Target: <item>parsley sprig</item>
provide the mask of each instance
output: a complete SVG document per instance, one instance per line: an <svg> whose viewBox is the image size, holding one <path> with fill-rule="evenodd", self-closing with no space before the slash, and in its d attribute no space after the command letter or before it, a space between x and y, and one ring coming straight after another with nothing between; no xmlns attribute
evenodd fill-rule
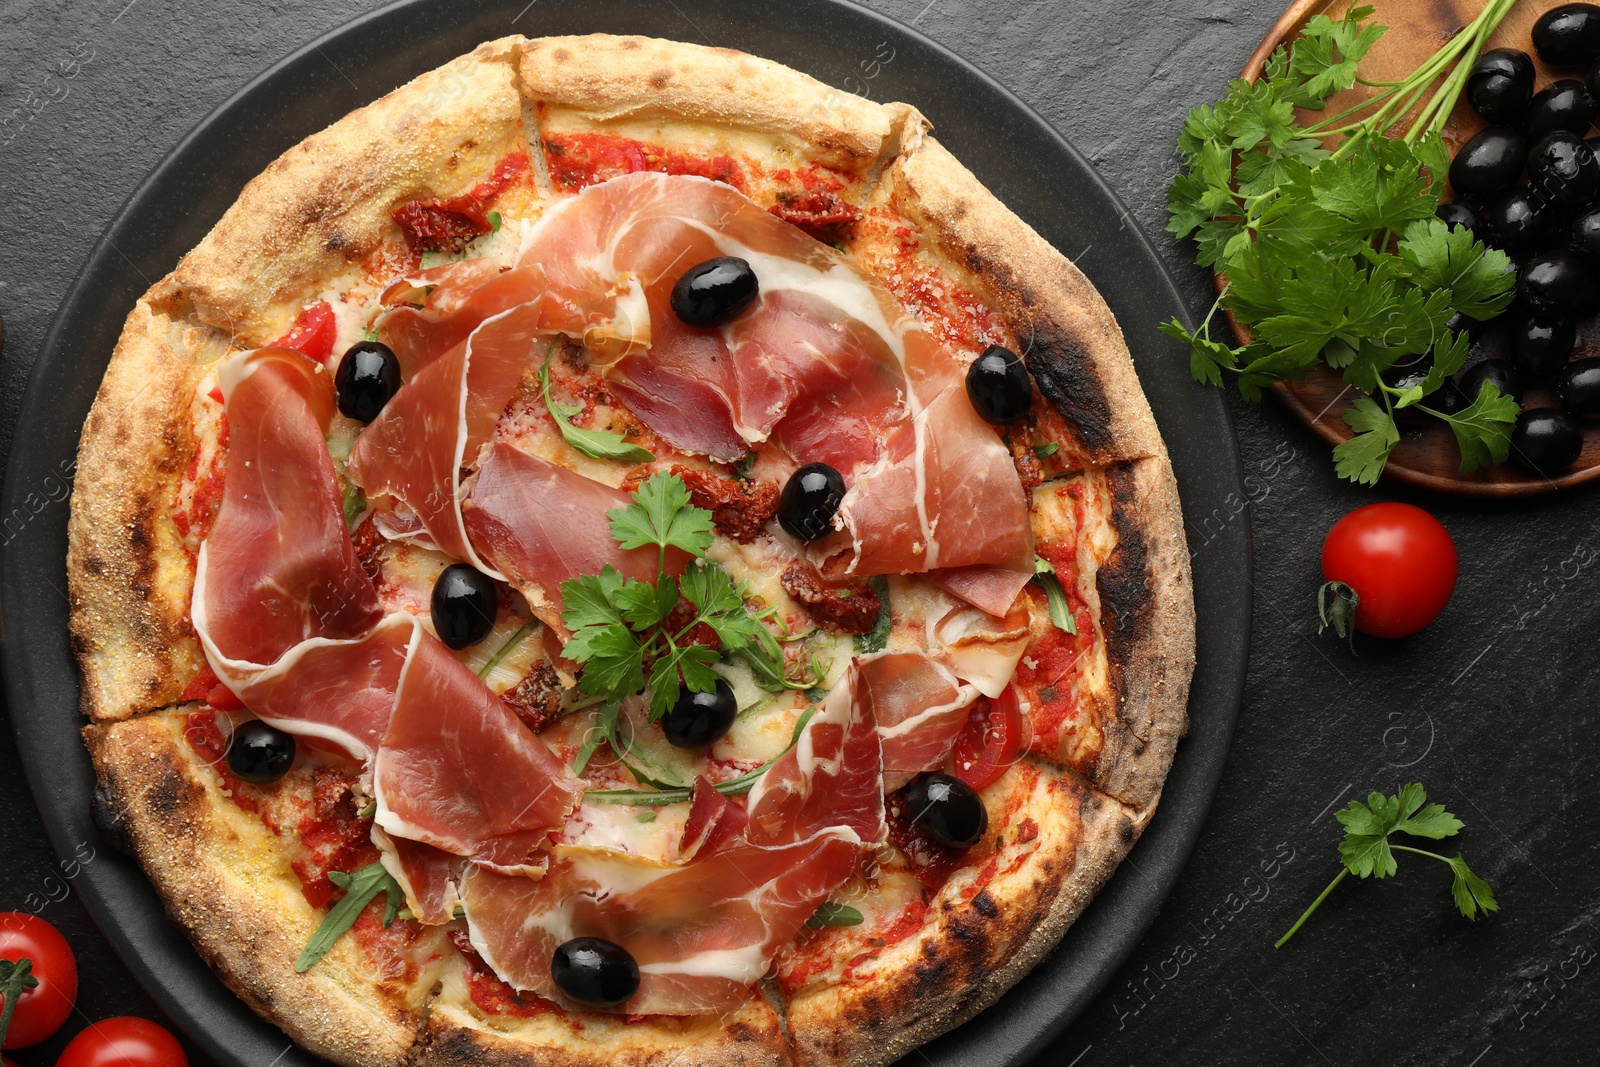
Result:
<svg viewBox="0 0 1600 1067"><path fill-rule="evenodd" d="M764 677L784 678L782 652L774 635L744 604L745 591L720 566L704 557L714 538L711 512L694 506L684 481L668 472L658 472L638 488L630 505L607 512L612 536L625 551L655 546L658 550L658 577L654 583L625 578L609 564L599 573L562 582L563 620L572 634L562 655L585 666L578 684L584 693L611 701L649 689L649 719L658 719L675 705L682 685L694 692L712 692L719 676L712 666L721 658L717 651L692 639L700 625L710 627L725 650L742 656ZM668 549L678 549L693 558L678 578L668 572ZM673 618L681 597L695 610Z"/></svg>
<svg viewBox="0 0 1600 1067"><path fill-rule="evenodd" d="M1499 911L1499 905L1490 886L1472 871L1460 853L1451 857L1405 845L1393 844L1388 839L1395 833L1438 840L1456 835L1465 825L1440 804L1426 804L1426 792L1420 783L1402 786L1397 795L1387 796L1378 792L1371 793L1366 802L1353 801L1335 816L1347 831L1338 848L1344 868L1274 946L1282 948L1348 874L1381 879L1397 873L1396 851L1426 856L1446 864L1452 870L1452 896L1462 915L1471 921L1481 912Z"/></svg>
<svg viewBox="0 0 1600 1067"><path fill-rule="evenodd" d="M1175 319L1160 328L1189 345L1195 380L1219 386L1230 378L1248 401L1279 381L1299 378L1320 360L1339 373L1359 394L1342 418L1357 435L1333 450L1338 475L1365 484L1375 484L1400 437L1394 413L1410 407L1447 422L1458 441L1463 472L1506 458L1518 404L1487 383L1465 409L1451 415L1422 402L1463 365L1469 349L1465 334L1448 326L1456 314L1483 321L1501 313L1513 300L1515 279L1508 256L1434 217L1450 160L1439 133L1481 48L1517 0L1490 0L1478 17L1402 82L1369 84L1380 90L1363 104L1305 127L1297 123L1295 109L1323 110L1328 98L1360 81L1357 66L1386 28L1365 23L1373 9L1352 6L1341 20L1318 14L1294 42L1275 51L1256 82L1235 81L1222 101L1192 110L1178 143L1184 166L1169 188L1170 233L1197 240L1197 262L1225 273L1228 283L1198 330L1192 333ZM1252 329L1252 343L1237 347L1213 336L1212 325L1222 309ZM1384 373L1425 359L1431 350L1433 363L1424 383L1401 390Z"/></svg>

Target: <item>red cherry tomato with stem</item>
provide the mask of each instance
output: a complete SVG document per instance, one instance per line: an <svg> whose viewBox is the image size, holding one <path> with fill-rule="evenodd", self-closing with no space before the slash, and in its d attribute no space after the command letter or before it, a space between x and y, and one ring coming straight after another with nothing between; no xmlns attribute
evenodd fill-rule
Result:
<svg viewBox="0 0 1600 1067"><path fill-rule="evenodd" d="M137 1017L115 1017L91 1024L72 1039L56 1062L56 1067L187 1067L188 1061L183 1048L171 1033L156 1023Z"/></svg>
<svg viewBox="0 0 1600 1067"><path fill-rule="evenodd" d="M1329 531L1322 549L1322 566L1325 582L1321 604L1328 605L1330 594L1334 602L1326 613L1342 636L1347 636L1350 617L1348 596L1333 585L1339 583L1355 593L1354 628L1374 637L1393 638L1413 635L1436 619L1449 601L1457 580L1459 564L1457 549L1443 525L1426 511L1405 503L1387 502L1362 506L1343 517Z"/></svg>
<svg viewBox="0 0 1600 1067"><path fill-rule="evenodd" d="M955 745L951 759L951 773L975 789L981 789L999 778L1017 759L1025 728L1019 706L1016 686L1008 686L998 698L978 701Z"/></svg>
<svg viewBox="0 0 1600 1067"><path fill-rule="evenodd" d="M22 1048L42 1042L60 1028L72 1010L79 987L76 960L66 940L46 921L28 913L0 912L0 959L7 962L0 965L0 999L6 1001L0 1011L0 1027L5 1031L0 1046L6 1049Z"/></svg>

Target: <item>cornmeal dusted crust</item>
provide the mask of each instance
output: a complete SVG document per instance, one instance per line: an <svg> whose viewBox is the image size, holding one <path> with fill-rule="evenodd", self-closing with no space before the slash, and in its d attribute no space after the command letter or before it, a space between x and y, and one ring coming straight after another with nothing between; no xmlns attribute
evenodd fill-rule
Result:
<svg viewBox="0 0 1600 1067"><path fill-rule="evenodd" d="M1194 617L1187 555L1173 474L1118 326L1086 277L996 199L934 140L914 108L860 100L772 62L730 51L644 38L502 38L421 77L294 146L249 184L212 232L134 307L83 432L69 531L72 639L84 676L85 735L110 806L173 916L231 988L303 1045L344 1065L707 1064L882 1064L957 1025L993 1002L1053 947L1120 861L1154 811L1184 720L1194 653ZM485 1012L465 992L466 960L446 945L441 965L405 986L377 972L349 937L308 974L294 974L291 963L320 919L287 866L286 846L256 817L240 810L183 737L182 712L168 712L205 662L187 619L193 564L168 512L197 446L190 405L208 366L231 351L283 335L300 309L349 279L381 276L383 256L405 243L392 210L415 198L466 193L508 155L526 150L533 166L503 195L508 214L532 215L553 191L545 136L626 137L684 153L722 153L763 164L747 191L764 206L773 203L776 173L809 166L851 205L880 204L919 228L946 275L982 298L1016 340L1044 396L1069 424L1068 450L1098 470L1111 489L1114 544L1092 577L1110 678L1096 700L1101 747L1083 776L1029 756L988 789L996 869L964 867L935 895L922 930L884 952L865 977L753 1001L731 1017L683 1019L552 1013L522 1019Z"/></svg>

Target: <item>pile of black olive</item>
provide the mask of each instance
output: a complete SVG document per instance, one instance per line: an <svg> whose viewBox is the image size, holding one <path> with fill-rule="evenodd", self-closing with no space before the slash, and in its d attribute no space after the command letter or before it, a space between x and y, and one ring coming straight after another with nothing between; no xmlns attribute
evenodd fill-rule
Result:
<svg viewBox="0 0 1600 1067"><path fill-rule="evenodd" d="M1459 148L1449 172L1457 200L1441 204L1437 215L1448 223L1467 227L1488 244L1508 252L1518 270L1517 296L1509 310L1486 324L1459 315L1450 326L1470 332L1476 361L1430 400L1430 405L1454 414L1473 400L1485 381L1521 401L1527 388L1552 383L1560 408L1525 407L1513 431L1513 458L1538 472L1550 475L1573 466L1583 447L1583 419L1600 417L1600 357L1572 358L1580 324L1600 311L1600 136L1589 138L1600 104L1600 5L1573 2L1550 10L1535 25L1532 40L1542 62L1551 67L1585 67L1586 79L1562 78L1535 94L1534 62L1524 51L1502 48L1483 53L1469 74L1465 96L1489 126ZM1400 373L1408 386L1426 368L1404 368Z"/></svg>

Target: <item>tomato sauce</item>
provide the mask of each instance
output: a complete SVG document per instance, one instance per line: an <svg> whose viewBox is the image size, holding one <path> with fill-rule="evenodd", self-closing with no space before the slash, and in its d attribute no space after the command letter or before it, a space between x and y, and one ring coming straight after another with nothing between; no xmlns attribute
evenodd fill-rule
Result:
<svg viewBox="0 0 1600 1067"><path fill-rule="evenodd" d="M344 893L328 877L329 871L350 872L377 861L379 855L370 838L373 819L359 817L350 779L333 767L320 767L315 770L311 810L297 823L296 832L309 855L290 864L301 883L304 896L313 907L325 908Z"/></svg>
<svg viewBox="0 0 1600 1067"><path fill-rule="evenodd" d="M465 193L447 198L421 198L407 202L394 210L390 215L404 233L408 244L413 251L458 251L474 238L491 232L494 227L488 216L489 207L530 165L529 156L518 151L503 158L490 176Z"/></svg>
<svg viewBox="0 0 1600 1067"><path fill-rule="evenodd" d="M192 749L220 777L222 789L231 794L233 800L240 808L253 814L262 814L262 804L259 792L236 776L228 766L225 757L228 741L217 721L217 711L206 706L189 713L185 717L184 737Z"/></svg>
<svg viewBox="0 0 1600 1067"><path fill-rule="evenodd" d="M675 175L697 176L723 182L741 191L747 190L746 176L740 164L729 156L699 157L609 134L551 134L543 143L552 183L557 191L573 192L620 175L649 171Z"/></svg>
<svg viewBox="0 0 1600 1067"><path fill-rule="evenodd" d="M466 931L452 928L448 936L464 958L469 997L474 1005L485 1014L527 1018L551 1013L565 1014L558 1004L531 993L520 993L491 970L473 948Z"/></svg>

